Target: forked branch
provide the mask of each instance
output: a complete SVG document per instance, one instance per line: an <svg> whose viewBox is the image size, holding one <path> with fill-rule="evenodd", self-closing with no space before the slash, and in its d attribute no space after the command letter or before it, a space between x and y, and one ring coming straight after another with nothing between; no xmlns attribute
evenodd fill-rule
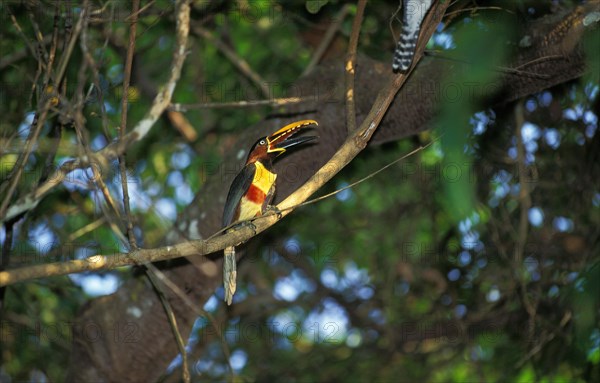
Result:
<svg viewBox="0 0 600 383"><path fill-rule="evenodd" d="M117 267L142 263L160 261L195 255L208 255L223 249L228 246L235 246L262 232L293 211L295 207L305 201L314 193L347 165L364 149L383 118L395 96L406 80L409 74L397 74L386 88L381 90L366 118L354 132L349 132L347 139L327 163L320 169L303 185L289 196L277 206L281 214L270 214L253 219L254 228L244 225L239 226L223 235L215 235L205 240L191 241L175 245L151 249L141 249L126 253L118 253L111 255L96 255L84 259L26 267L9 271L0 272L0 286L37 278L89 271L112 269ZM423 24L423 35L419 42L415 59L419 59L429 38L440 21L449 2L437 2Z"/></svg>

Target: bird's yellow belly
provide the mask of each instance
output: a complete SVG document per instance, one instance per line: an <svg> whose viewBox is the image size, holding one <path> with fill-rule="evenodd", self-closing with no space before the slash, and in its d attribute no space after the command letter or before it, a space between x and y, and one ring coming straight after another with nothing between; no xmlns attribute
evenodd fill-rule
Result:
<svg viewBox="0 0 600 383"><path fill-rule="evenodd" d="M242 198L240 202L240 214L238 220L246 220L255 217L264 213L263 208L269 203L273 193L272 189L274 186L277 175L267 170L261 163L257 162L255 163L256 169L252 183L248 191Z"/></svg>

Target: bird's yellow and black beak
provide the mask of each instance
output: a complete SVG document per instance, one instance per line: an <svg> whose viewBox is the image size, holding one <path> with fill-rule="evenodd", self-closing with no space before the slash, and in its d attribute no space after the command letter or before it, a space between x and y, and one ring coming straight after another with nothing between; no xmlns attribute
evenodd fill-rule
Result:
<svg viewBox="0 0 600 383"><path fill-rule="evenodd" d="M294 146L311 141L317 138L316 136L308 136L292 138L295 135L304 129L313 126L318 126L317 121L311 120L302 120L287 125L270 135L266 137L267 143L267 153L279 155L283 153L288 149Z"/></svg>

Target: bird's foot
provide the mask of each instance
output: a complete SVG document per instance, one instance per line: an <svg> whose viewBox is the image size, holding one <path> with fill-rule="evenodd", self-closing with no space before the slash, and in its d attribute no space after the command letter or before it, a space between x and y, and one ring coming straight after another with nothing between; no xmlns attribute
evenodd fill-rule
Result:
<svg viewBox="0 0 600 383"><path fill-rule="evenodd" d="M254 221L245 221L240 224L243 226L250 227L252 229L253 233L253 235L256 235L256 225L252 222Z"/></svg>
<svg viewBox="0 0 600 383"><path fill-rule="evenodd" d="M256 225L250 220L245 221L239 222L233 225L228 231L230 231L238 228L249 227L252 229L253 233L253 235L256 235Z"/></svg>
<svg viewBox="0 0 600 383"><path fill-rule="evenodd" d="M278 219L281 219L282 217L282 211L279 209L274 205L268 205L266 209L267 211L268 212L272 214L276 214Z"/></svg>

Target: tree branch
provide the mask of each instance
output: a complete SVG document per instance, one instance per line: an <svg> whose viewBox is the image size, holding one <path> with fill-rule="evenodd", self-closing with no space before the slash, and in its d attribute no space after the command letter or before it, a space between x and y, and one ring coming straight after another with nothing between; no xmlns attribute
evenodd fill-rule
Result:
<svg viewBox="0 0 600 383"><path fill-rule="evenodd" d="M254 227L239 226L223 235L212 237L206 240L185 242L180 244L153 249L145 249L135 250L130 253L119 253L112 255L95 255L82 260L75 260L44 265L36 265L8 271L0 272L0 286L36 278L53 276L86 271L111 269L117 267L147 262L153 262L172 259L194 255L207 255L223 249L228 246L234 246L244 242L262 232L293 211L297 205L301 204L349 163L364 149L387 111L396 94L406 80L407 76L401 74L394 77L392 82L386 87L380 91L369 113L358 129L351 133L343 144L326 164L319 169L308 181L285 199L276 207L281 211L281 215L273 214L266 215L253 219ZM439 21L429 17L426 21L424 30L430 35ZM424 45L429 38L422 38L419 43ZM437 14L441 19L441 14L432 12L432 16Z"/></svg>
<svg viewBox="0 0 600 383"><path fill-rule="evenodd" d="M345 94L346 104L346 128L349 133L356 131L356 111L354 91L355 85L355 68L356 64L357 48L364 12L366 5L366 0L361 0L358 5L357 12L354 19L349 43L347 52L345 68L345 86L346 90Z"/></svg>
<svg viewBox="0 0 600 383"><path fill-rule="evenodd" d="M26 212L35 207L48 192L61 183L69 172L82 167L102 165L116 158L126 150L131 144L144 138L170 103L176 85L180 77L185 58L189 32L190 12L190 6L187 0L178 0L177 5L177 12L176 43L174 49L170 77L155 98L150 109L142 120L138 122L133 131L124 136L122 140L109 145L95 153L93 158L84 157L68 161L58 168L48 179L45 183L32 192L28 193L20 198L8 208L5 215L0 215L0 223Z"/></svg>

